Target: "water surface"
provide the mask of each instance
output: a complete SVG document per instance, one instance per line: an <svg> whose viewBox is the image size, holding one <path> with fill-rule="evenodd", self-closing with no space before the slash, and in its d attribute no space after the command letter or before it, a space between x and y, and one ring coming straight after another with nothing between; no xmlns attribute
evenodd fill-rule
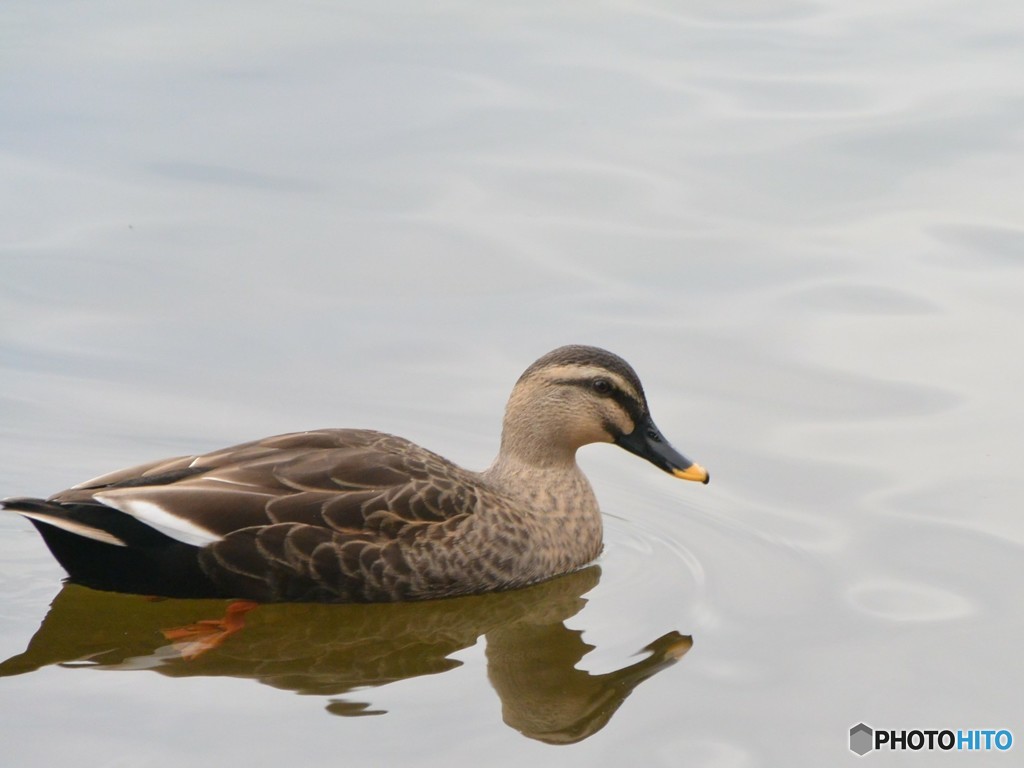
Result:
<svg viewBox="0 0 1024 768"><path fill-rule="evenodd" d="M494 457L505 396L526 364L560 343L595 343L624 355L639 371L661 431L714 476L708 487L680 483L611 446L580 452L606 513L607 546L597 568L537 589L457 604L374 610L270 605L243 615L244 629L192 658L176 630L225 616L223 602L148 601L61 586L62 573L24 520L0 518L0 742L10 765L166 766L210 760L270 764L819 766L852 759L845 734L857 721L888 728L1010 728L1021 740L1019 639L1024 631L1019 406L1024 367L1016 339L1024 290L1024 32L1016 4L904 1L890 4L834 2L519 4L514 7L285 3L141 5L8 2L0 13L0 495L43 495L120 466L310 427L351 426L391 430L477 469ZM959 763L966 755L929 754L929 764Z"/></svg>

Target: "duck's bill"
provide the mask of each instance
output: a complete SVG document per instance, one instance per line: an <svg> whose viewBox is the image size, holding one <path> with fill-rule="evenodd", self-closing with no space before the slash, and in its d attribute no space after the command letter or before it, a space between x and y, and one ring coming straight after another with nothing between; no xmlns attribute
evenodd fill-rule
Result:
<svg viewBox="0 0 1024 768"><path fill-rule="evenodd" d="M688 459L673 448L665 439L649 417L645 417L630 434L619 436L615 442L621 447L643 458L677 478L705 483L709 483L709 473L704 468Z"/></svg>
<svg viewBox="0 0 1024 768"><path fill-rule="evenodd" d="M673 469L671 472L675 477L687 480L700 482L704 484L708 484L710 477L708 471L698 464L691 462L689 467L682 469Z"/></svg>

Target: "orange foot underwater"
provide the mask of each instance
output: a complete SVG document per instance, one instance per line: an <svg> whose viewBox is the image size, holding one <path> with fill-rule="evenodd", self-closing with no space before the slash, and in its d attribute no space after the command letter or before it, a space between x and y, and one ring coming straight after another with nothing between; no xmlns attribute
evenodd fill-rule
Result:
<svg viewBox="0 0 1024 768"><path fill-rule="evenodd" d="M164 637L172 642L172 647L187 661L193 660L205 653L218 647L229 637L244 628L245 622L244 615L260 604L252 601L235 601L228 606L223 618L203 620L185 626L161 630Z"/></svg>

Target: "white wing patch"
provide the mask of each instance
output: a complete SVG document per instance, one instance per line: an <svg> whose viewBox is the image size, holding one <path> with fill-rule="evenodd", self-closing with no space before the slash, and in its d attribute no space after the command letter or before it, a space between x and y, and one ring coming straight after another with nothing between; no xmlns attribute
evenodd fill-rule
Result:
<svg viewBox="0 0 1024 768"><path fill-rule="evenodd" d="M94 498L105 504L133 517L154 529L180 542L194 546L202 547L222 539L220 535L170 512L158 504L149 500L135 499L120 495L115 492L102 492L94 494Z"/></svg>
<svg viewBox="0 0 1024 768"><path fill-rule="evenodd" d="M116 546L125 547L126 543L119 538L103 530L64 518L44 513L34 512L17 509L16 512L25 518L29 518L66 531L73 534L96 541Z"/></svg>

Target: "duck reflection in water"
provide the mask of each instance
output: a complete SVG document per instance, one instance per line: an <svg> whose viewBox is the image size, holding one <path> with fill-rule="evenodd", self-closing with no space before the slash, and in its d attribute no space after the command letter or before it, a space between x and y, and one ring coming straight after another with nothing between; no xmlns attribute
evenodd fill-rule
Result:
<svg viewBox="0 0 1024 768"><path fill-rule="evenodd" d="M528 737L549 743L574 743L599 731L638 684L677 661L691 646L691 638L672 631L647 644L644 658L610 673L594 674L576 668L579 661L594 648L582 639L582 631L567 628L564 622L581 610L600 577L599 567L594 566L525 589L421 603L354 605L288 604L251 605L207 600L151 599L139 596L98 591L66 583L25 652L0 663L0 676L23 674L51 665L111 670L152 670L171 677L222 676L251 679L287 691L329 697L328 712L344 716L382 714L369 703L349 698L350 692L423 675L440 673L462 664L450 655L485 638L489 681L501 699L504 722ZM211 621L210 614L224 612L224 619Z"/></svg>

